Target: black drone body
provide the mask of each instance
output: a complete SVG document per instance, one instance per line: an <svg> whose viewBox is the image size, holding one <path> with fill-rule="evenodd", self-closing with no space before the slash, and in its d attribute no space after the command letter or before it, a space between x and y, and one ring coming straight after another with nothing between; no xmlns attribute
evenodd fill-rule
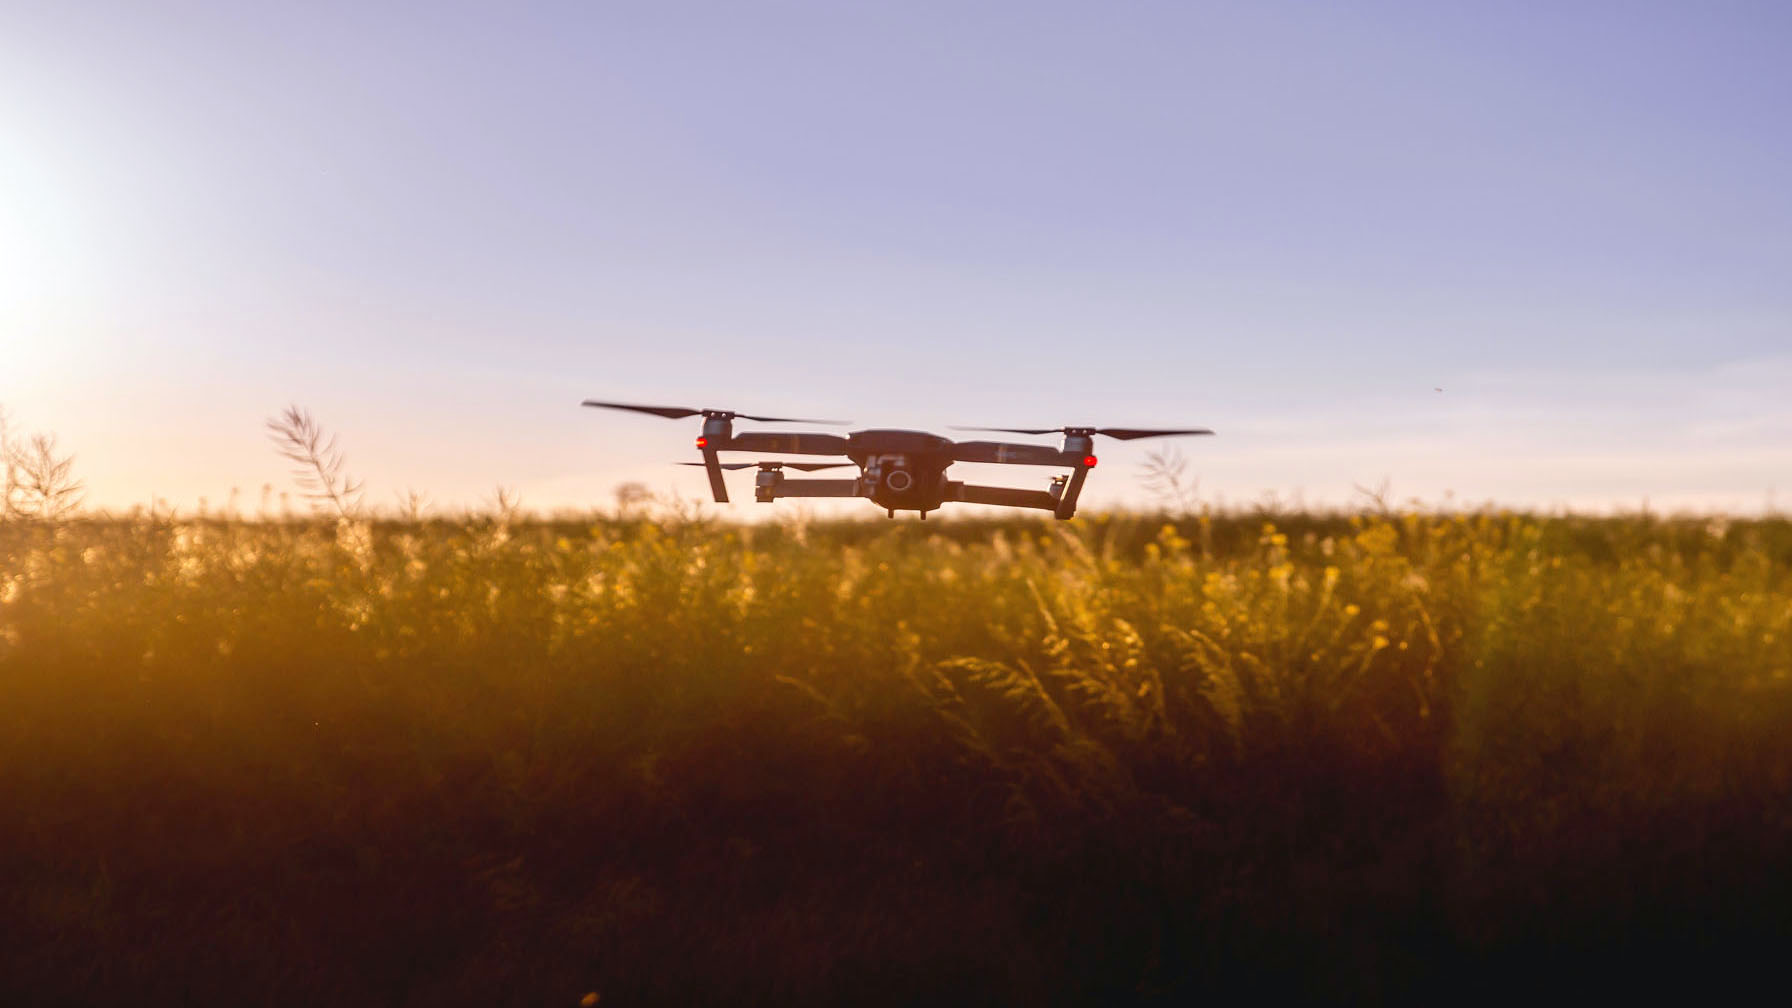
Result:
<svg viewBox="0 0 1792 1008"><path fill-rule="evenodd" d="M1046 429L970 428L1024 434L1063 433L1062 447L991 441L957 441L927 432L890 429L862 430L843 435L820 433L733 432L733 420L821 424L838 422L748 415L724 410L654 406L587 400L582 405L646 413L673 419L701 416L704 422L696 443L704 461L684 464L705 466L716 502L728 502L722 471L757 467L755 498L762 503L788 497L864 497L884 508L892 518L897 510L914 510L924 516L949 501L1050 510L1059 519L1071 518L1088 473L1097 463L1092 440L1098 434L1122 440L1175 435L1207 435L1213 432L1203 428L1169 429L1070 427ZM1052 477L1045 491L973 485L949 479L946 472L954 461L1062 467L1071 471ZM723 463L718 455L725 451L845 457L850 462L818 463L775 461ZM857 465L860 475L849 479L788 479L783 469L812 471Z"/></svg>

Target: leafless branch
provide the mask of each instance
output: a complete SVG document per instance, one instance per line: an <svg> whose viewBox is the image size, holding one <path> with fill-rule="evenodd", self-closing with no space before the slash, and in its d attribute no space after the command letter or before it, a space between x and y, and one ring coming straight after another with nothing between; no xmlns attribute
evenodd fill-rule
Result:
<svg viewBox="0 0 1792 1008"><path fill-rule="evenodd" d="M14 518L56 520L67 516L79 506L84 492L84 485L73 476L74 456L58 454L55 436L36 434L24 443L14 437L4 410L0 408L0 519Z"/></svg>
<svg viewBox="0 0 1792 1008"><path fill-rule="evenodd" d="M281 455L294 463L293 478L315 510L333 509L341 518L353 517L360 509L363 483L344 475L345 460L333 435L327 435L307 411L294 404L266 423L271 439Z"/></svg>
<svg viewBox="0 0 1792 1008"><path fill-rule="evenodd" d="M1191 513L1198 508L1198 480L1187 476L1187 460L1177 448L1167 448L1147 453L1141 484L1164 509L1184 514Z"/></svg>
<svg viewBox="0 0 1792 1008"><path fill-rule="evenodd" d="M487 511L496 517L500 522L508 523L516 518L521 508L521 499L513 489L498 485L487 502Z"/></svg>
<svg viewBox="0 0 1792 1008"><path fill-rule="evenodd" d="M84 491L83 484L72 475L73 455L59 455L54 436L37 434L26 445L10 444L7 449L8 510L16 517L56 520L67 516L79 505Z"/></svg>
<svg viewBox="0 0 1792 1008"><path fill-rule="evenodd" d="M431 503L428 495L413 488L397 495L397 515L406 522L416 523L424 520L431 508Z"/></svg>
<svg viewBox="0 0 1792 1008"><path fill-rule="evenodd" d="M1392 514L1393 508L1389 501L1391 482L1389 478L1384 477L1378 487L1372 488L1359 484L1353 484L1353 490L1366 501L1369 510L1382 515Z"/></svg>

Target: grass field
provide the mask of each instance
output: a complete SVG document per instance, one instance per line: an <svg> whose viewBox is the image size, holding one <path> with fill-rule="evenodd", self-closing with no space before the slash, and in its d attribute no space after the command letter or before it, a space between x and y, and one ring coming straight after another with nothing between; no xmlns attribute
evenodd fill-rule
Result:
<svg viewBox="0 0 1792 1008"><path fill-rule="evenodd" d="M315 522L85 520L0 526L0 1003L439 1004L715 1003L1176 1003L1209 993L1406 1001L1565 993L1550 970L1589 992L1687 982L1709 991L1771 970L1792 930L1792 525L1783 520L1297 515L737 526L694 520Z"/></svg>

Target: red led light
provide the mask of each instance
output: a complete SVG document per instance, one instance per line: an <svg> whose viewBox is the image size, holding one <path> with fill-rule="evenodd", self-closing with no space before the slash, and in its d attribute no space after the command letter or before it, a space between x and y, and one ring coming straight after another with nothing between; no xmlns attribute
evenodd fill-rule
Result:
<svg viewBox="0 0 1792 1008"><path fill-rule="evenodd" d="M702 449L706 448L708 444L708 439L702 435L696 438L695 443L697 448Z"/></svg>
<svg viewBox="0 0 1792 1008"><path fill-rule="evenodd" d="M1098 462L1097 456L1091 454L1084 457L1083 460L1083 464L1084 468L1094 468Z"/></svg>

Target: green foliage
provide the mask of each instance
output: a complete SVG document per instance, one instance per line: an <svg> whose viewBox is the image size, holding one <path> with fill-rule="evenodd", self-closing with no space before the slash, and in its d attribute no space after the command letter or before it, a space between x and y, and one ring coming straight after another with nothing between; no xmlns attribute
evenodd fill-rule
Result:
<svg viewBox="0 0 1792 1008"><path fill-rule="evenodd" d="M1676 937L1679 919L1744 936L1787 925L1786 854L1792 831L1792 536L1789 524L1507 516L1298 516L1209 518L736 526L698 521L83 521L0 525L0 803L14 823L0 838L0 1000L380 1001L573 999L593 987L639 1000L862 999L1149 1000L1245 983L1286 993L1399 996L1443 971L1617 928L1627 948Z"/></svg>

